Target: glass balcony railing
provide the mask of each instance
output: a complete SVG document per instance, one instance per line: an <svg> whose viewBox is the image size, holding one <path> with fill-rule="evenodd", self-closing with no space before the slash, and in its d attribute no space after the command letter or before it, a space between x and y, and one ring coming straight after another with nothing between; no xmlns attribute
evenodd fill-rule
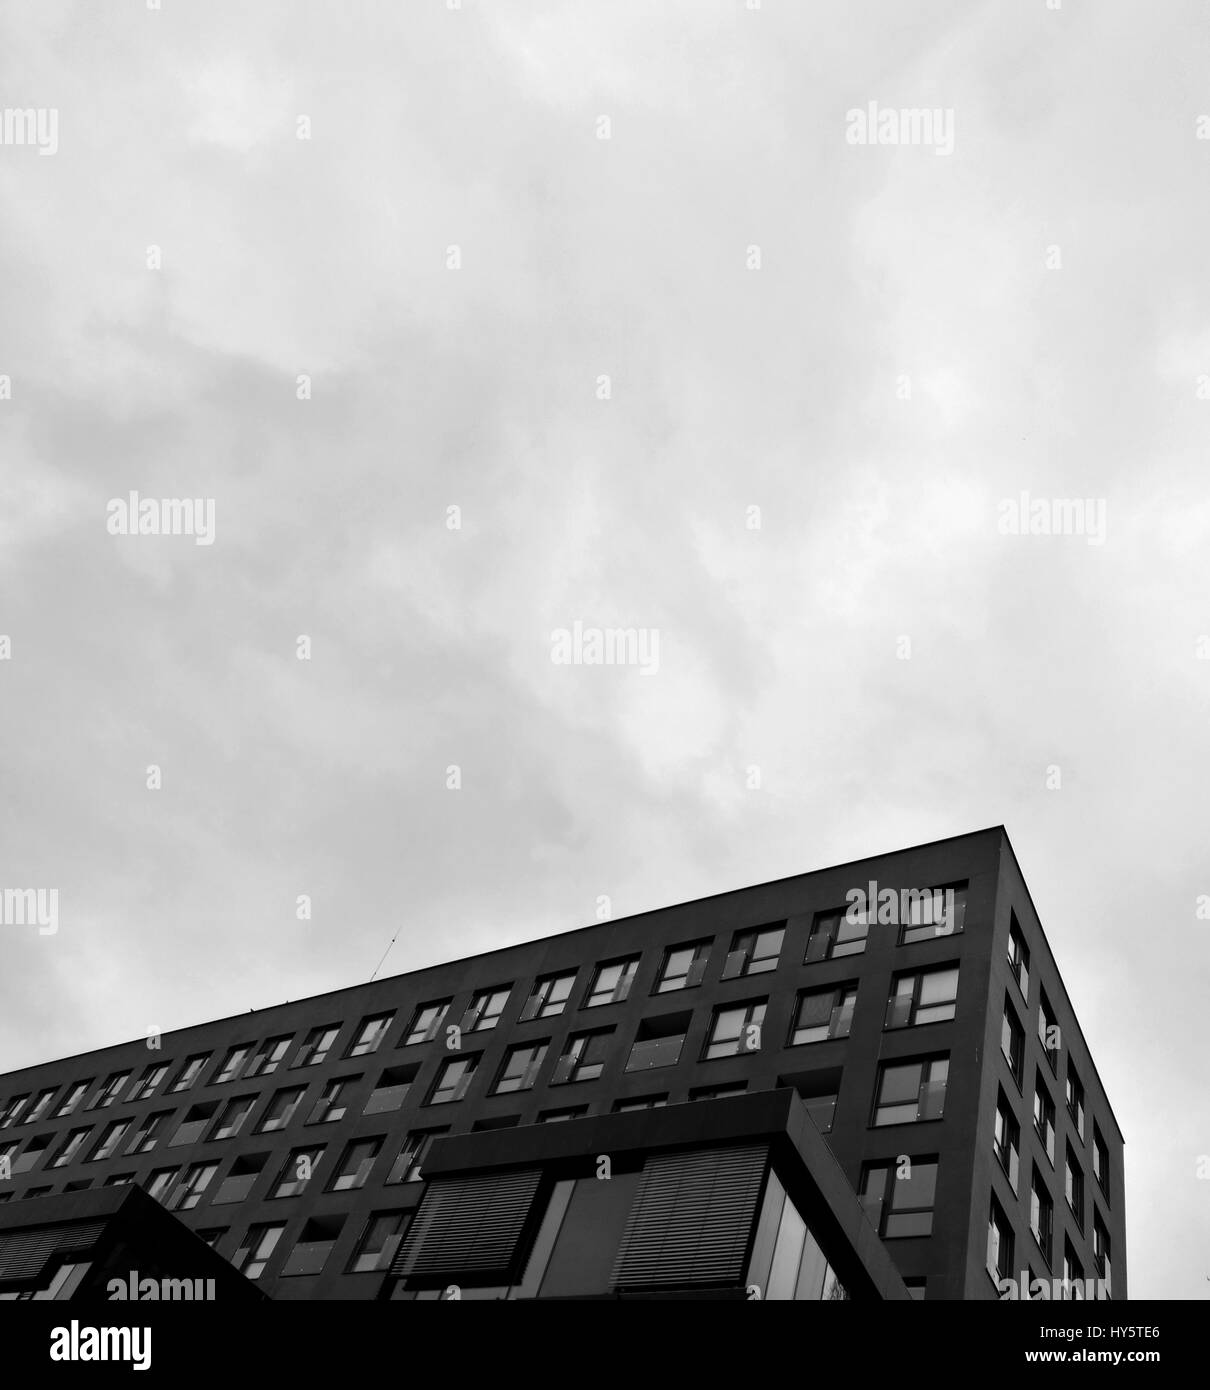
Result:
<svg viewBox="0 0 1210 1390"><path fill-rule="evenodd" d="M910 1025L913 999L910 995L903 996L896 995L889 999L883 1028L890 1029L902 1027Z"/></svg>
<svg viewBox="0 0 1210 1390"><path fill-rule="evenodd" d="M917 1120L929 1120L941 1118L943 1114L946 1088L946 1080L927 1082L920 1087Z"/></svg>
<svg viewBox="0 0 1210 1390"><path fill-rule="evenodd" d="M625 1070L631 1072L675 1065L679 1062L685 1034L637 1041L633 1044Z"/></svg>

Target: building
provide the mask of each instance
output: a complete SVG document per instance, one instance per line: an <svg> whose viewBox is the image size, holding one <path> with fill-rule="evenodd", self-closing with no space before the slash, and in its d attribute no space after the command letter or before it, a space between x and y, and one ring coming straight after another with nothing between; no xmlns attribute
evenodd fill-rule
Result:
<svg viewBox="0 0 1210 1390"><path fill-rule="evenodd" d="M1103 1280L1102 1293L1126 1297L1123 1139L1004 829L998 827L597 925L299 1001L117 1045L0 1076L0 1207L0 1282L4 1233L38 1213L29 1198L72 1195L83 1213L111 1187L136 1183L270 1298L410 1300L447 1297L998 1298L1002 1279Z"/></svg>

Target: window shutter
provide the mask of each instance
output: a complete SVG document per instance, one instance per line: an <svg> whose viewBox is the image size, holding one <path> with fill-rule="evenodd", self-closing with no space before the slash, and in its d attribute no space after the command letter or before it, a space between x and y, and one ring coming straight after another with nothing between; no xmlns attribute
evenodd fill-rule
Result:
<svg viewBox="0 0 1210 1390"><path fill-rule="evenodd" d="M646 1162L613 1269L610 1283L617 1288L670 1287L686 1285L742 1284L759 1194L768 1159L767 1145L698 1150L657 1155Z"/></svg>
<svg viewBox="0 0 1210 1390"><path fill-rule="evenodd" d="M473 1276L498 1276L503 1282L512 1273L541 1178L541 1169L526 1169L505 1173L429 1180L428 1188L391 1267L391 1276L439 1281L464 1279Z"/></svg>
<svg viewBox="0 0 1210 1390"><path fill-rule="evenodd" d="M102 1237L105 1227L104 1222L88 1222L16 1231L0 1236L0 1282L19 1280L27 1281L40 1279L49 1261L57 1256L89 1249Z"/></svg>

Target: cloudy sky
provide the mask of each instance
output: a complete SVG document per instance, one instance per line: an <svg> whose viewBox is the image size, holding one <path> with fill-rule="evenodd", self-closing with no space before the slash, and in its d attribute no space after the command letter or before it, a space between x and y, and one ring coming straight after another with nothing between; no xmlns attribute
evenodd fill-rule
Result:
<svg viewBox="0 0 1210 1390"><path fill-rule="evenodd" d="M1002 822L1009 831L1126 1137L1131 1293L1204 1299L1210 1289L1208 1025L1210 864L1210 260L1210 23L1197 0L813 4L746 0L414 0L367 3L36 3L11 7L0 25L0 103L58 113L54 154L9 138L0 147L0 635L0 882L59 887L59 931L4 926L0 944L0 1066L14 1067L367 979L397 932L384 974L588 924L605 895L617 916ZM107 502L129 495L214 499L215 540L109 534ZM574 625L659 630L659 668L554 665L550 632ZM1104 545L1084 535L1003 535L999 504L1022 493L1105 503ZM870 106L953 112L953 146L855 143L847 113Z"/></svg>

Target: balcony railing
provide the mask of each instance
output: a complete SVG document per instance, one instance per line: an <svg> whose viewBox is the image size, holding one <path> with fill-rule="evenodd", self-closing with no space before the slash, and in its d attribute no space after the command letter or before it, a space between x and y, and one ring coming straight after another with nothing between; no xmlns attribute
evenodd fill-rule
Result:
<svg viewBox="0 0 1210 1390"><path fill-rule="evenodd" d="M630 1072L674 1065L678 1064L685 1037L684 1033L667 1037L636 1041L633 1045L625 1070Z"/></svg>
<svg viewBox="0 0 1210 1390"><path fill-rule="evenodd" d="M912 996L903 996L895 995L888 1000L884 1028L890 1029L908 1026L911 1020L913 1001Z"/></svg>

